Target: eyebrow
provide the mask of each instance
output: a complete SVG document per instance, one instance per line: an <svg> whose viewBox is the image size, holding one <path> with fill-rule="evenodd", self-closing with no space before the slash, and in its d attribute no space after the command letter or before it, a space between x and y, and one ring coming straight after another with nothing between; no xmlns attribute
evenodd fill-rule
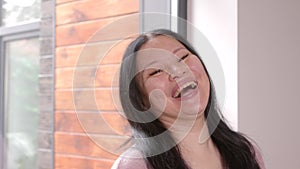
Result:
<svg viewBox="0 0 300 169"><path fill-rule="evenodd" d="M175 54L177 52L182 49L186 49L184 47L181 47L177 48L171 52Z"/></svg>
<svg viewBox="0 0 300 169"><path fill-rule="evenodd" d="M155 60L149 63L145 66L144 65L143 69L147 69L148 68L152 65L158 62L159 61Z"/></svg>

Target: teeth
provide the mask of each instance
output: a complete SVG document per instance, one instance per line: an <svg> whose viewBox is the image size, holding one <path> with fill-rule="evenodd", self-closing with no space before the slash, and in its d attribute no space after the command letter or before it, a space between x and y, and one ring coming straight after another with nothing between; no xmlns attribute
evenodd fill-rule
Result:
<svg viewBox="0 0 300 169"><path fill-rule="evenodd" d="M176 98L180 96L182 91L186 88L189 87L193 89L197 86L196 82L192 81L187 83L186 83L178 89L175 93L174 97Z"/></svg>

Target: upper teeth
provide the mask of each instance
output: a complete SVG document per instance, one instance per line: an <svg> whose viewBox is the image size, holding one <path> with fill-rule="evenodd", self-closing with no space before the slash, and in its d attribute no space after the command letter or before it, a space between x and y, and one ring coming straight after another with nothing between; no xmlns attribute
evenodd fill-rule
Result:
<svg viewBox="0 0 300 169"><path fill-rule="evenodd" d="M174 97L177 98L175 97L179 97L180 93L181 95L182 90L188 87L189 86L193 89L197 86L196 82L192 81L187 83L186 83L178 89L177 90L175 93Z"/></svg>

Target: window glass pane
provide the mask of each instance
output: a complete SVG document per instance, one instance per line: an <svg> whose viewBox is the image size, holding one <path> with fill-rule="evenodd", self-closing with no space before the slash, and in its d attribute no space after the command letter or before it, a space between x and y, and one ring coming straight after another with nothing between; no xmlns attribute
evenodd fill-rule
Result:
<svg viewBox="0 0 300 169"><path fill-rule="evenodd" d="M6 87L5 101L6 105L5 110L5 133L6 145L7 169L31 169L35 168L36 164L38 137L39 101L38 77L39 71L39 42L38 38L32 38L30 39L26 39L8 42L5 45L6 71L6 82L5 89Z"/></svg>
<svg viewBox="0 0 300 169"><path fill-rule="evenodd" d="M3 18L2 22L4 26L8 26L17 25L17 24L31 22L40 18L40 1L42 0L3 0L2 13Z"/></svg>

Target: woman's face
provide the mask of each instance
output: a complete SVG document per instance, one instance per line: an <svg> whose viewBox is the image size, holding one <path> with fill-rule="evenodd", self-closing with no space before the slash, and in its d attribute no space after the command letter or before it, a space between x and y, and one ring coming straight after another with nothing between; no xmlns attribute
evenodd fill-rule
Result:
<svg viewBox="0 0 300 169"><path fill-rule="evenodd" d="M187 49L179 42L176 39L166 36L159 35L151 39L142 46L138 52L136 60L136 66L138 71L137 78L137 82L144 96L143 100L148 108L157 115L161 119L176 119L181 111L185 115L202 115L208 102L210 86L208 77L200 60Z"/></svg>

